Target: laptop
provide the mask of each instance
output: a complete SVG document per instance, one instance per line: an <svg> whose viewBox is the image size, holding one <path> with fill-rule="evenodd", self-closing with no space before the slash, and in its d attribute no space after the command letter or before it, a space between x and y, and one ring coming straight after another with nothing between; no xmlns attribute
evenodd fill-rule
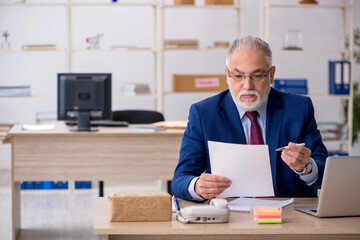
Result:
<svg viewBox="0 0 360 240"><path fill-rule="evenodd" d="M297 210L319 217L329 217L352 216L360 216L360 156L354 157L328 157L326 162L321 191L319 197L318 206L306 207L293 207Z"/></svg>

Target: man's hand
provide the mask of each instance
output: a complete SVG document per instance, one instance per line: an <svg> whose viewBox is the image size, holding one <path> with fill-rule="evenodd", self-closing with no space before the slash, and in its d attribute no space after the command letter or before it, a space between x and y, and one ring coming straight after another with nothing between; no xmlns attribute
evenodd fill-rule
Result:
<svg viewBox="0 0 360 240"><path fill-rule="evenodd" d="M223 191L231 186L231 180L225 177L215 175L211 174L203 173L197 181L196 180L195 187L195 192L200 196L206 199L210 199L215 197L222 193Z"/></svg>
<svg viewBox="0 0 360 240"><path fill-rule="evenodd" d="M295 145L297 144L291 142L287 145L289 149L285 150L282 151L281 157L284 162L292 169L298 172L302 172L305 166L309 161L311 153L311 152L312 151L304 146Z"/></svg>

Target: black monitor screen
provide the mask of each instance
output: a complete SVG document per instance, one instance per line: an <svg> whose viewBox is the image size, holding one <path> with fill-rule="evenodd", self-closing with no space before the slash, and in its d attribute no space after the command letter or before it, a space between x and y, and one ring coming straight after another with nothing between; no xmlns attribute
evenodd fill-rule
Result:
<svg viewBox="0 0 360 240"><path fill-rule="evenodd" d="M90 120L97 120L110 119L112 118L111 97L111 73L58 73L58 107L57 116L58 120L78 120L78 131L89 131L90 127Z"/></svg>

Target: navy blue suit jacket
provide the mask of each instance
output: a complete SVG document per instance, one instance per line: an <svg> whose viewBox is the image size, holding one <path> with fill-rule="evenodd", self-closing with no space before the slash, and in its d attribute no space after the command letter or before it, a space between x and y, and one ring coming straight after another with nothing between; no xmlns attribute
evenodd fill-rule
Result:
<svg viewBox="0 0 360 240"><path fill-rule="evenodd" d="M321 186L326 159L328 155L317 126L314 115L314 108L309 97L295 95L283 93L272 88L269 94L267 109L266 134L266 142L269 148L270 161L275 194L276 197L312 197L316 196L316 188ZM187 188L194 177L199 176L204 172L211 173L208 149L208 140L228 143L247 144L238 111L229 91L229 89L214 96L201 101L192 105L189 112L188 124L183 137L180 152L180 157L172 181L172 191L175 196L183 199L192 200ZM288 145L289 142L300 143L304 142L308 148L312 151L311 157L316 161L318 167L319 173L317 181L309 187L300 178L292 169L285 164L281 158L281 153L274 150L279 147Z"/></svg>

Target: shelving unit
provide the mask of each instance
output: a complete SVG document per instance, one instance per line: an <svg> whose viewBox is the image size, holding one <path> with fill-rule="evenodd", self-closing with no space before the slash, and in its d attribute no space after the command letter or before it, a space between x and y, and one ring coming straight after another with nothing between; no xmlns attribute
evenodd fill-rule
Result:
<svg viewBox="0 0 360 240"><path fill-rule="evenodd" d="M272 24L271 10L276 10L281 11L290 11L295 10L294 18L301 12L302 18L306 18L309 13L309 10L325 10L340 11L340 15L341 27L339 35L341 36L340 46L338 48L318 49L312 49L307 47L300 51L298 50L284 50L280 48L274 48L272 51L278 55L285 53L290 53L294 56L298 57L301 53L302 55L310 53L316 55L332 56L337 55L337 59L345 60L345 56L348 56L351 63L351 71L353 72L354 61L353 60L354 19L354 0L342 0L342 4L300 4L296 3L290 4L286 1L281 1L285 4L274 3L270 0L261 0L260 9L260 36L264 39L271 45L274 39L271 34ZM348 119L352 119L353 105L353 73L351 73L350 88L350 95L333 95L325 93L315 93L310 91L309 96L314 100L322 99L333 100L335 99L341 101L342 107L345 101L349 101L349 105L347 115ZM339 150L344 150L344 145L350 156L352 152L351 134L348 134L347 140L328 140L324 141L325 145L338 144L339 146ZM313 25L324 23L324 19L320 17L318 22L310 22L306 19L307 27L311 27ZM307 82L316 81L322 81L324 87L328 84L328 78L324 79L313 79L309 78ZM345 41L347 33L349 36L350 45L348 49L345 48ZM352 132L352 122L348 120L347 131L350 133ZM324 67L322 71L328 73L328 69ZM320 64L321 68L325 66L325 64ZM341 115L339 122L343 121ZM326 38L322 41L329 41ZM314 66L314 71L316 70L316 66Z"/></svg>
<svg viewBox="0 0 360 240"><path fill-rule="evenodd" d="M118 109L117 104L125 101L130 102L134 102L138 101L143 102L148 102L155 110L159 100L157 92L158 92L156 77L156 60L157 56L156 45L156 17L157 6L155 0L141 3L139 2L119 2L79 2L68 0L70 10L69 15L72 19L69 22L73 23L69 27L71 40L68 41L72 43L71 48L72 61L76 61L76 56L80 58L82 56L92 56L95 54L106 59L117 59L120 64L109 63L108 72L113 72L113 109ZM112 48L109 46L102 46L101 49L87 49L78 47L79 44L75 45L74 38L79 29L75 29L75 16L82 13L80 10L89 11L98 8L111 11L110 12L116 11L120 15L126 15L125 9L135 15L134 10L138 10L139 8L146 9L147 17L139 16L137 17L146 23L151 22L150 26L151 30L151 35L144 36L153 42L144 46L131 46L125 43L123 48ZM134 71L138 72L137 68L132 68L131 65L135 65L134 60L128 62L123 59L126 56L145 56L146 60L146 65L153 65L152 70L146 74L146 81L143 83L148 83L151 89L151 93L149 94L134 95L120 94L121 84L129 82L119 73L117 65L123 68L130 68ZM114 31L119 31L116 26L123 26L120 24L132 24L131 20L127 23L118 20L117 16L112 15L111 17L116 17L113 24L109 19L105 19L105 22L111 22ZM141 74L137 73L132 76L136 79L134 83L145 78L136 76ZM76 64L72 63L69 71L73 72L79 71L75 68ZM131 35L131 32L123 32L126 34ZM136 30L142 31L145 29L138 29L135 27ZM112 39L112 41L116 41L116 39Z"/></svg>
<svg viewBox="0 0 360 240"><path fill-rule="evenodd" d="M147 102L151 105L156 106L159 98L156 81L157 54L156 45L156 15L157 7L156 0L141 3L131 2L110 2L106 3L86 2L78 2L71 0L66 0L56 3L51 2L37 3L28 0L23 3L0 3L0 7L11 8L22 8L25 13L33 11L33 7L37 9L44 7L53 9L58 7L65 8L60 11L65 10L65 16L61 15L61 19L57 19L56 21L63 23L62 27L67 30L64 32L65 42L62 38L61 44L54 42L58 49L47 51L43 50L39 51L25 51L21 49L22 42L18 43L10 49L0 49L0 57L4 54L12 54L8 56L26 56L27 54L61 54L62 63L60 67L55 70L53 75L51 81L56 82L56 72L85 72L98 71L93 68L85 69L77 67L79 56L89 54L89 60L92 56L107 55L111 55L111 57L120 58L124 55L133 54L139 55L144 53L154 67L150 74L147 75L151 82L146 82L153 87L150 94L133 96L120 93L120 84L126 82L123 78L121 83L113 77L113 107L115 102L132 101L136 99L143 102ZM85 40L82 47L78 48L78 45L74 45L74 39L76 39L77 30L74 30L74 21L78 20L77 15L79 8L93 8L98 8L111 9L150 8L151 14L152 18L143 20L152 23L151 38L148 42L152 42L149 46L136 48L121 48L113 49L109 47L98 49L85 49ZM48 102L51 107L39 109L39 111L49 111L49 108L56 112L56 83L53 88L48 90L53 94L46 94L44 90L41 92L33 91L34 80L26 81L26 85L30 85L32 89L32 94L28 99L27 104L33 105L28 110L29 115L36 116L33 112L36 104L30 104L39 97L44 98L45 94ZM4 107L6 112L8 112L15 108L21 109L17 99L24 99L17 97L6 97L0 99L2 103L6 102L9 107ZM44 55L44 60L51 64L50 56ZM13 122L15 120L9 119L3 119L3 121ZM10 43L14 36L10 31ZM121 61L121 65L127 64L126 61ZM7 81L7 85L12 84ZM114 30L116 32L116 23ZM113 72L109 70L105 72ZM114 90L114 82L116 88ZM47 19L42 20L47 22ZM36 16L40 18L43 16ZM24 121L30 121L25 119Z"/></svg>
<svg viewBox="0 0 360 240"><path fill-rule="evenodd" d="M134 2L130 1L124 2L120 1L116 2L99 2L72 0L64 0L56 3L52 2L37 3L30 0L25 0L25 3L0 3L0 7L21 8L38 8L42 7L51 8L65 8L60 11L65 12L65 16L57 20L63 24L61 29L65 29L64 36L67 36L59 42L54 42L57 48L56 50L46 51L27 51L21 50L21 45L26 43L18 43L9 50L0 50L0 54L22 54L23 57L27 54L61 54L61 58L63 63L54 73L51 81L56 81L56 72L88 72L95 71L99 72L95 65L86 68L85 63L79 59L90 59L94 56L100 56L105 58L110 55L115 58L119 58L125 54L145 54L146 58L153 69L151 73L143 74L143 78L150 79L150 83L151 93L147 95L138 95L132 96L120 94L120 82L123 83L124 79L117 79L116 72L113 76L113 108L117 108L114 102L123 101L127 101L136 102L137 100L146 101L150 106L150 100L153 104L153 108L158 111L164 112L164 98L169 95L177 96L180 93L174 93L163 86L169 85L171 81L165 74L166 66L165 58L172 54L185 53L190 55L195 54L217 54L226 53L227 49L223 48L206 48L202 46L198 49L165 49L164 47L166 16L166 12L171 11L183 11L190 14L193 11L204 11L229 12L234 15L232 22L235 32L235 36L227 36L230 42L235 37L239 37L245 33L245 27L246 7L244 1L238 0L234 0L234 5L205 5L179 6L171 5L173 1L161 0L150 0L139 2ZM150 46L136 46L128 48L118 48L114 49L109 46L101 45L101 49L85 49L85 42L79 45L79 38L85 38L84 31L79 33L78 15L86 11L92 11L93 8L106 10L111 9L115 9L121 11L125 8L132 9L147 8L151 9L151 17L146 19L141 20L152 23L152 34L145 37L151 42ZM44 98L45 94L49 104L51 103L53 110L56 111L56 84L53 84L55 88L50 88L49 91L35 92L28 98L31 102L38 97ZM0 102L6 102L12 101L16 98L1 98ZM120 62L121 65L125 64L129 67L135 64ZM32 80L25 82L29 85L33 85ZM39 111L50 111L44 107ZM51 57L47 55L44 55L44 60ZM114 31L116 31L117 22L114 26ZM84 66L79 67L79 61ZM18 104L15 99L14 106ZM81 27L87 27L85 23ZM51 65L51 59L47 60ZM106 72L113 72L111 69Z"/></svg>
<svg viewBox="0 0 360 240"><path fill-rule="evenodd" d="M179 37L173 36L166 31L166 24L171 22L174 28L178 28L186 17L178 19L174 25L174 21L168 21L166 18L166 14L180 12L185 14L182 15L188 15L195 14L199 11L207 13L216 10L216 14L213 15L215 19L219 19L220 22L225 20L216 15L226 12L235 15L230 17L233 24L232 29L235 34L232 36L222 36L224 39L210 39L213 41L217 41L225 39L231 44L231 41L236 37L244 36L246 29L245 25L246 13L246 6L245 1L238 0L234 0L234 5L197 5L196 1L194 5L173 5L165 4L163 0L160 0L159 5L160 20L158 25L159 33L158 37L159 41L159 55L158 63L160 67L158 69L158 83L160 87L159 94L162 103L157 107L166 113L166 107L164 101L165 98L180 98L183 106L185 102L190 104L194 101L198 101L197 97L203 98L215 94L215 92L174 92L171 90L172 86L171 79L172 74L224 74L223 69L227 48L222 48L204 47L203 39L199 39L198 35L192 36L188 33L193 29L187 29L186 35L186 39L199 40L199 47L194 49L181 49L183 48L174 49L164 48L164 40L180 39ZM199 69L193 69L194 67L187 68L182 66L180 68L170 69L174 68L171 64L171 56L176 54L181 60L181 57L186 55L187 60L197 62L192 65L200 67L201 63L195 61L193 58L200 55L213 56L215 55L214 62L218 60L220 55L221 55L219 64L218 62L213 65L220 66L219 70L207 69L203 67ZM184 60L184 65L188 64L188 61ZM170 100L165 103L169 105Z"/></svg>

